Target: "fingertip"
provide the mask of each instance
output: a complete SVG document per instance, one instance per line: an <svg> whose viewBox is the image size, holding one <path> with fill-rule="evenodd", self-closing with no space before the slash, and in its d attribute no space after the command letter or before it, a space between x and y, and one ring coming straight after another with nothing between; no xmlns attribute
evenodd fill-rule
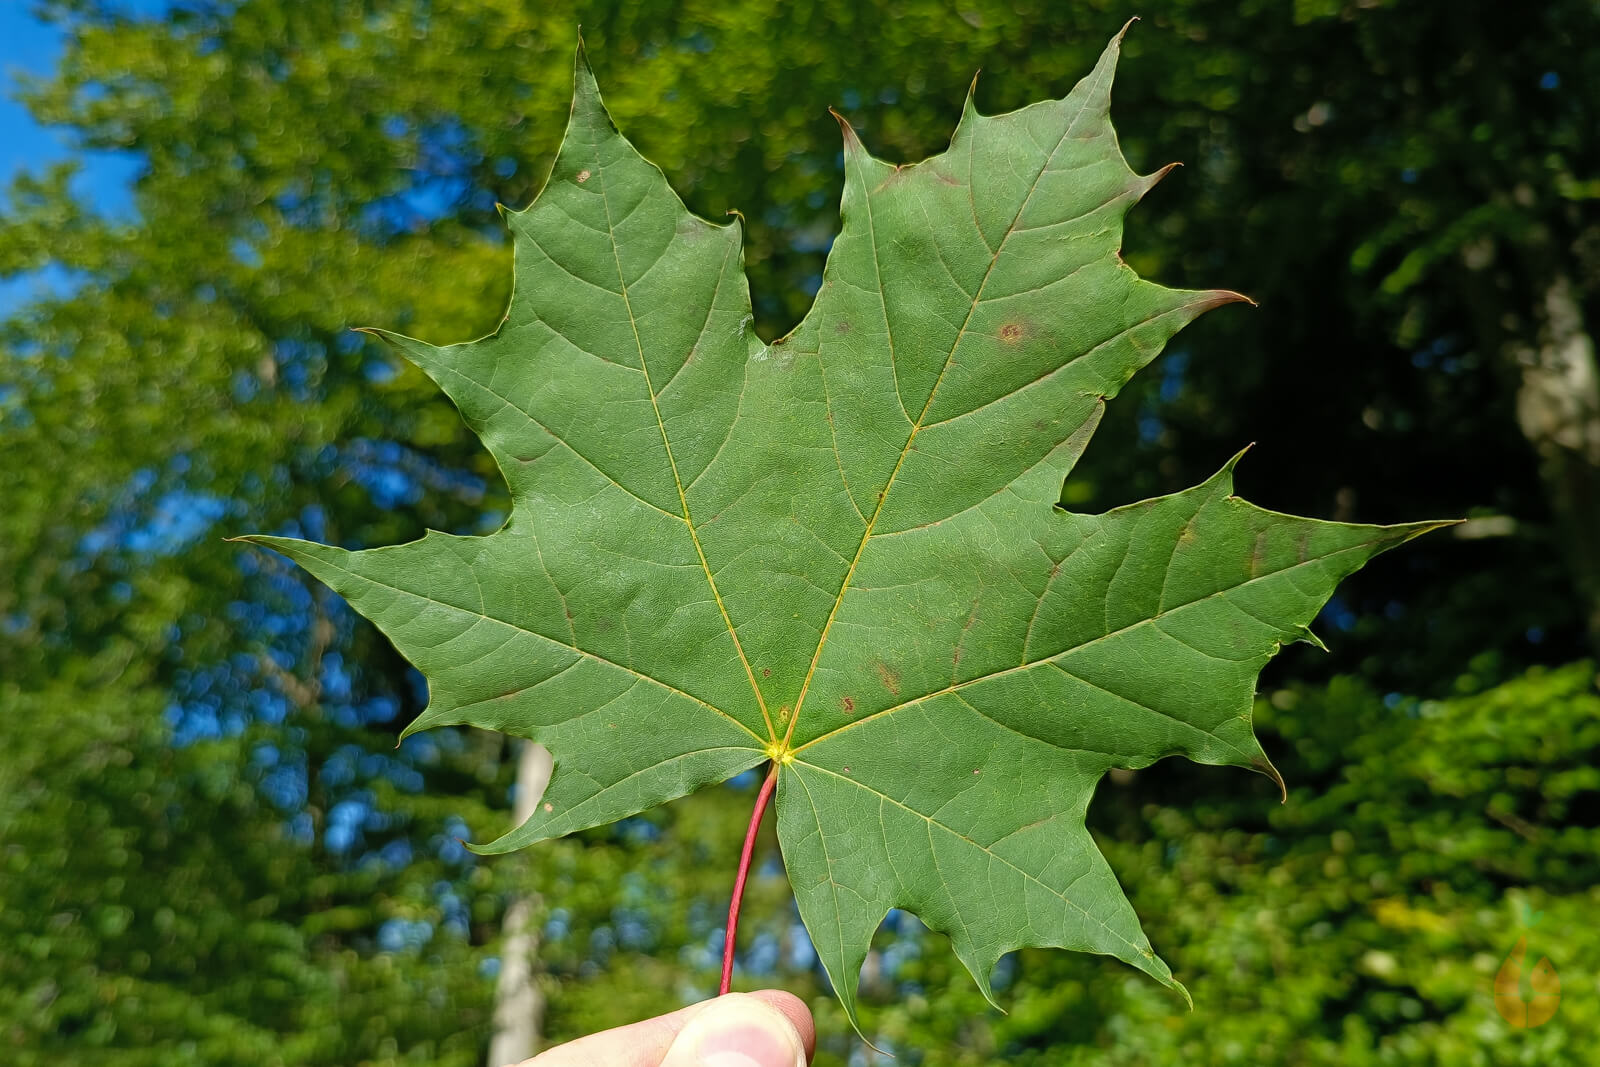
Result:
<svg viewBox="0 0 1600 1067"><path fill-rule="evenodd" d="M802 1004L754 994L735 993L721 996L705 1004L682 1029L661 1061L660 1067L803 1067L811 1058L805 1046L804 1032L792 1013L798 1009L809 1030L809 1015Z"/></svg>
<svg viewBox="0 0 1600 1067"><path fill-rule="evenodd" d="M808 1063L814 1054L816 1037L814 1021L808 1006L800 997L783 990L759 990L749 994L763 1000L783 1014L794 1027L800 1037Z"/></svg>

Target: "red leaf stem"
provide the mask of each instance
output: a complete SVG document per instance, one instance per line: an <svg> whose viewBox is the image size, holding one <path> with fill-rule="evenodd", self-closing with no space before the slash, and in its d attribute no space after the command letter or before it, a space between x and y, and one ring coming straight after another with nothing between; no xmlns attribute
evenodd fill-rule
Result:
<svg viewBox="0 0 1600 1067"><path fill-rule="evenodd" d="M777 781L777 768L774 764L757 796L744 843L732 895L725 932L723 964L719 995L726 994L730 991L738 917L753 851L762 818Z"/></svg>

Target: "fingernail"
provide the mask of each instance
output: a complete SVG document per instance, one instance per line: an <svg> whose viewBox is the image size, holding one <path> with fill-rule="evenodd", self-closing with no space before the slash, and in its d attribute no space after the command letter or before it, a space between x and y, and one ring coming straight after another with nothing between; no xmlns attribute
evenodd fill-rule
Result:
<svg viewBox="0 0 1600 1067"><path fill-rule="evenodd" d="M712 1001L684 1027L669 1050L660 1067L806 1067L800 1038L793 1025L782 1013L761 999L747 994L729 994Z"/></svg>

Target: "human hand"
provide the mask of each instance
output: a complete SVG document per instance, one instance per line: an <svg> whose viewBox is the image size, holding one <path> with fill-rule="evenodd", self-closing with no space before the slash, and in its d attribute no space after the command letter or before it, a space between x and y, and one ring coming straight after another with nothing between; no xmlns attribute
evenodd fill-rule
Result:
<svg viewBox="0 0 1600 1067"><path fill-rule="evenodd" d="M731 993L658 1017L604 1031L549 1050L523 1063L519 1067L806 1067L814 1051L815 1033L811 1014L801 999L782 991L766 990L748 994Z"/></svg>

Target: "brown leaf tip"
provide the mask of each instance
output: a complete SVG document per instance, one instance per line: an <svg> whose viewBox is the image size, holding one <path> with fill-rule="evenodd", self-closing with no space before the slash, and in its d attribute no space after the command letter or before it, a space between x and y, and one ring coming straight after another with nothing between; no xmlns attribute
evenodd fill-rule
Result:
<svg viewBox="0 0 1600 1067"><path fill-rule="evenodd" d="M1157 185L1169 174L1175 169L1184 165L1180 162L1175 161L1162 167L1153 173L1144 176L1138 180L1137 196L1141 198Z"/></svg>
<svg viewBox="0 0 1600 1067"><path fill-rule="evenodd" d="M847 119L834 108L829 107L829 112L839 123L845 144L846 150L858 150L862 147L858 136Z"/></svg>
<svg viewBox="0 0 1600 1067"><path fill-rule="evenodd" d="M1281 795L1280 803L1286 803L1288 798L1286 784L1281 775L1268 759L1262 757L1253 757L1251 761L1253 767L1274 781L1279 786Z"/></svg>
<svg viewBox="0 0 1600 1067"><path fill-rule="evenodd" d="M1203 312L1228 304L1241 302L1246 303L1253 307L1258 307L1257 302L1245 295L1237 292L1225 290L1210 290L1201 294L1196 306Z"/></svg>

